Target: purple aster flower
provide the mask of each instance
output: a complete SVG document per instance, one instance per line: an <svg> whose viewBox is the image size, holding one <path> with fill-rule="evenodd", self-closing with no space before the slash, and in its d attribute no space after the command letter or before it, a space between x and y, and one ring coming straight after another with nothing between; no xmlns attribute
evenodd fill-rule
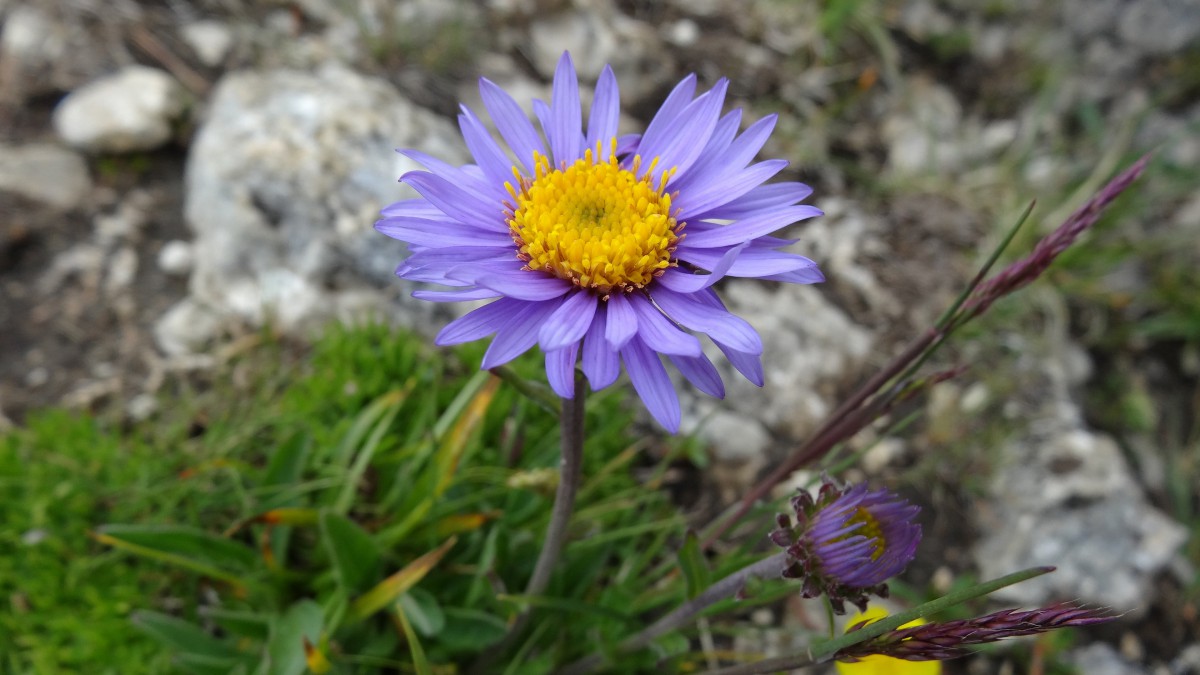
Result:
<svg viewBox="0 0 1200 675"><path fill-rule="evenodd" d="M812 284L824 279L812 260L779 250L792 242L769 235L783 227L822 214L816 207L798 204L812 193L808 186L794 182L763 184L787 165L783 160L752 161L774 127L775 116L764 117L739 134L740 109L721 116L727 80L696 97L696 76L688 76L674 88L643 133L617 137L619 102L616 78L606 66L597 83L585 133L576 73L568 53L563 55L556 70L550 104L533 101L542 135L510 95L485 78L479 82L483 103L508 150L490 135L480 118L464 106L458 120L475 164L455 167L413 150L401 151L427 168L401 177L421 195L386 207L376 229L409 244L411 255L396 271L401 278L446 286L449 290L418 290L413 296L436 302L495 300L446 325L435 340L443 346L494 336L481 367L498 367L538 344L544 353L548 380L560 397L573 397L573 372L578 362L593 389L600 390L617 380L622 361L634 387L656 420L673 433L680 426L679 402L661 358L665 356L696 388L719 398L725 394L721 376L702 350L699 334L707 335L740 373L759 386L763 385L762 341L750 324L728 312L710 286L727 275Z"/></svg>
<svg viewBox="0 0 1200 675"><path fill-rule="evenodd" d="M868 593L886 597L886 580L900 573L913 558L921 536L921 527L913 521L920 509L886 490L869 491L864 483L842 489L827 481L821 487L815 499L804 489L790 501L798 522L794 526L788 514L777 515L778 529L770 533L770 540L787 551L789 564L782 576L804 579L803 597L812 597L827 594L839 614L844 611L844 602L850 602L864 611Z"/></svg>

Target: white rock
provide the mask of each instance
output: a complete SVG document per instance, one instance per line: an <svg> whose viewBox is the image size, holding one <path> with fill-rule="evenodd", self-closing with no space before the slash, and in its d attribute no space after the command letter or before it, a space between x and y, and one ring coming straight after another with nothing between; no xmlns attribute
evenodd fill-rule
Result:
<svg viewBox="0 0 1200 675"><path fill-rule="evenodd" d="M82 157L70 150L52 144L32 144L21 146L0 146L0 190L16 193L33 200L41 202L62 210L68 210L81 205L91 192L92 184L87 166Z"/></svg>
<svg viewBox="0 0 1200 675"><path fill-rule="evenodd" d="M1006 445L999 454L1005 462L993 480L993 499L978 511L979 526L985 536L975 549L976 562L986 579L1028 567L1052 564L1058 571L1002 590L996 594L998 599L1032 605L1063 597L1112 607L1117 612L1144 611L1153 576L1167 566L1188 535L1184 528L1148 504L1113 439L1061 420L1032 426L1030 436Z"/></svg>
<svg viewBox="0 0 1200 675"><path fill-rule="evenodd" d="M173 123L185 108L184 93L179 84L166 72L143 66L129 66L119 72L92 82L68 95L54 111L53 121L56 132L70 145L86 152L101 153L116 153L149 150L159 147L171 139Z"/></svg>
<svg viewBox="0 0 1200 675"><path fill-rule="evenodd" d="M191 271L193 264L193 250L190 243L179 240L173 240L165 243L159 252L157 260L158 267L165 273L174 276L182 276L187 274Z"/></svg>
<svg viewBox="0 0 1200 675"><path fill-rule="evenodd" d="M405 246L372 230L382 206L415 193L396 182L401 174L418 166L394 152L396 147L413 147L445 161L459 165L467 160L457 132L449 123L403 99L389 83L330 66L315 73L285 70L234 73L225 77L214 91L208 117L195 137L186 172L185 217L194 234L191 294L198 302L256 324L271 319L283 330L294 330L360 309L364 305L363 291L373 285L397 293L413 290L394 277L394 268L405 256ZM430 316L451 310L407 298L400 322L412 326L437 326ZM377 308L385 312L384 297L376 293Z"/></svg>
<svg viewBox="0 0 1200 675"><path fill-rule="evenodd" d="M233 44L234 39L233 34L229 27L222 22L211 20L201 20L181 27L181 36L193 50L202 63L210 67L218 66L223 62Z"/></svg>

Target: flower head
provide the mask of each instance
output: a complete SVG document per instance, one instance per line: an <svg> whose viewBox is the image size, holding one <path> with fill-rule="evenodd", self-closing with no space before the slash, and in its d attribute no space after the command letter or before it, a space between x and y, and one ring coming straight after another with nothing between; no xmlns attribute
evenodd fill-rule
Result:
<svg viewBox="0 0 1200 675"><path fill-rule="evenodd" d="M578 362L594 390L614 383L623 363L637 392L657 421L673 432L679 427L680 405L660 356L664 356L695 386L716 398L725 395L721 376L703 352L698 334L710 338L740 373L759 386L763 385L762 340L750 325L727 310L710 286L727 275L812 284L824 278L810 259L780 250L792 242L769 235L781 228L821 214L815 207L799 204L812 190L797 182L763 184L787 165L782 159L751 163L774 127L775 116L764 117L739 134L740 109L721 116L727 81L697 96L695 75L676 85L643 133L618 137L619 90L611 68L605 68L597 83L585 133L577 77L569 55L564 54L556 70L550 104L534 100L533 109L542 129L540 135L519 104L486 78L479 83L483 102L508 150L496 141L474 113L464 106L458 122L475 164L453 166L413 150L401 151L427 168L401 177L421 195L386 207L376 229L408 243L411 254L396 272L404 279L443 285L451 290L418 290L413 296L439 302L494 300L445 326L435 341L444 346L495 336L483 360L484 369L501 365L537 345L544 351L548 380L560 397L573 397L573 372Z"/></svg>
<svg viewBox="0 0 1200 675"><path fill-rule="evenodd" d="M921 527L913 521L920 509L886 490L870 491L864 483L842 489L827 481L821 487L815 499L804 489L791 501L797 523L784 513L777 516L778 529L770 534L771 541L787 551L789 566L784 572L784 577L804 579L803 595L810 598L826 593L838 614L844 612L844 602L850 602L864 611L868 594L887 596L886 580L900 573L913 558L921 536Z"/></svg>
<svg viewBox="0 0 1200 675"><path fill-rule="evenodd" d="M918 661L944 660L964 655L969 652L969 647L1013 637L1032 635L1060 628L1091 625L1109 621L1116 617L1102 609L1080 607L1068 604L1058 604L1030 611L1004 610L976 618L913 626L909 625L853 645L839 652L835 658L845 661L868 658L872 655L884 655L891 658ZM848 632L868 624L869 619L850 626Z"/></svg>

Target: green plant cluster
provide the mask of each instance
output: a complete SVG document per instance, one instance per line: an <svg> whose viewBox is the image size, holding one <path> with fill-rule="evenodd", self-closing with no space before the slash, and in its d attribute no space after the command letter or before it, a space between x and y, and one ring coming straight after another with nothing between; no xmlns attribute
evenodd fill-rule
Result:
<svg viewBox="0 0 1200 675"><path fill-rule="evenodd" d="M558 431L557 418L488 373L476 371L481 350L471 347L447 356L410 337L380 326L332 329L297 368L280 355L280 345L261 347L231 366L228 378L252 383L217 382L207 395L181 393L166 402L161 420L129 429L107 429L97 420L60 413L45 414L0 441L4 546L18 554L0 557L0 589L9 602L0 612L0 669L11 672L255 674L433 672L474 660L503 638L516 614L532 606L533 619L488 672L536 672L590 653L635 632L646 612L668 610L712 576L701 556L675 558L687 527L664 491L655 489L673 455L668 449L659 465L631 470L647 456L616 389L588 398L584 477L569 548L546 595L521 597L539 550L557 477ZM664 640L657 655L686 652L687 639ZM533 359L513 364L519 374L533 375L541 363Z"/></svg>

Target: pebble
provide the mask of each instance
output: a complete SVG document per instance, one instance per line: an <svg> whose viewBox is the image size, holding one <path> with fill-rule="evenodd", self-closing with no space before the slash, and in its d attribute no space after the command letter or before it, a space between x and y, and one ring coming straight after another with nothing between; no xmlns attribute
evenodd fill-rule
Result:
<svg viewBox="0 0 1200 675"><path fill-rule="evenodd" d="M56 132L70 146L89 153L123 153L151 150L162 146L172 138L172 125L184 110L185 101L183 89L169 74L157 69L138 65L127 67L116 73L96 80L74 91L62 100L54 112L53 121Z"/></svg>
<svg viewBox="0 0 1200 675"><path fill-rule="evenodd" d="M209 67L219 66L225 59L233 45L234 37L232 32L227 25L221 22L209 20L200 20L182 27L181 32L182 37L192 49L203 64Z"/></svg>
<svg viewBox="0 0 1200 675"><path fill-rule="evenodd" d="M192 269L194 258L193 249L190 243L179 240L173 240L165 243L159 251L157 262L160 269L165 273L172 276L186 276Z"/></svg>
<svg viewBox="0 0 1200 675"><path fill-rule="evenodd" d="M14 193L64 211L81 206L92 190L92 183L87 166L82 157L73 151L51 144L39 143L19 146L0 145L0 190Z"/></svg>

